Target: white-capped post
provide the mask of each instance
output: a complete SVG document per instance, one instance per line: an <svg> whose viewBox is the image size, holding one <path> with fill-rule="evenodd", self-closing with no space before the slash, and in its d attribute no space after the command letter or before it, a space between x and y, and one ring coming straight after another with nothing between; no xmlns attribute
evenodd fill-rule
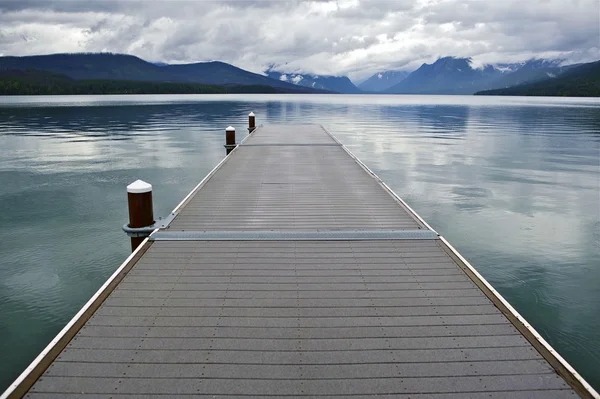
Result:
<svg viewBox="0 0 600 399"><path fill-rule="evenodd" d="M229 125L226 129L226 143L224 147L226 148L226 154L228 154L236 147L235 128Z"/></svg>
<svg viewBox="0 0 600 399"><path fill-rule="evenodd" d="M128 227L133 228L140 228L150 226L154 224L152 194L152 185L141 180L136 180L136 181L127 186L129 217L129 223ZM134 251L142 242L146 237L143 236L132 236L131 241L132 251Z"/></svg>
<svg viewBox="0 0 600 399"><path fill-rule="evenodd" d="M250 112L249 117L249 128L248 126L249 133L251 133L255 130L256 126L255 119L255 114L252 112Z"/></svg>

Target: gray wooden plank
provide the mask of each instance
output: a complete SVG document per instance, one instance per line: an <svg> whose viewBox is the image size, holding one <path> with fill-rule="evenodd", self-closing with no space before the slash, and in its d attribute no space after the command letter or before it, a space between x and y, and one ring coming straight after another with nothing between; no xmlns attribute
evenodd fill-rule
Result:
<svg viewBox="0 0 600 399"><path fill-rule="evenodd" d="M436 258L410 258L388 257L375 257L358 261L346 258L330 258L326 260L315 258L306 258L302 257L290 258L263 258L254 256L249 258L231 257L222 257L199 256L195 257L175 258L157 258L148 259L145 263L166 267L171 263L177 268L192 268L198 265L209 268L211 267L222 268L226 265L235 264L236 268L251 268L270 267L285 268L287 264L293 267L306 268L314 267L323 268L329 266L336 268L342 265L355 265L364 268L378 268L384 265L387 266L410 267L414 268L427 267L431 268L440 267L437 265L446 265L446 259L440 257Z"/></svg>
<svg viewBox="0 0 600 399"><path fill-rule="evenodd" d="M241 274L256 270L269 270L290 271L297 270L299 273L303 271L328 270L341 273L348 269L352 270L357 269L367 272L385 269L394 269L400 271L427 270L434 270L445 269L456 270L457 266L449 262L427 262L409 261L401 259L374 259L371 264L364 261L358 262L340 261L333 259L328 263L321 261L299 259L269 260L264 259L258 260L249 258L239 259L233 260L210 259L202 262L191 259L180 263L166 259L161 262L155 260L146 262L136 270L171 270L175 272L186 270L193 272L201 270L206 271L228 271L235 270Z"/></svg>
<svg viewBox="0 0 600 399"><path fill-rule="evenodd" d="M198 298L184 296L174 297L162 291L129 291L117 296L113 296L106 301L101 310L119 307L150 308L162 307L164 309L175 307L236 307L240 308L247 307L287 307L318 308L322 307L337 308L342 307L349 308L358 307L397 308L401 307L452 306L485 305L492 304L487 298L479 296L443 297L415 297L383 298L356 298L352 297L340 298L325 298L275 297L268 298L260 297L233 298L227 293L209 298L204 297Z"/></svg>
<svg viewBox="0 0 600 399"><path fill-rule="evenodd" d="M547 389L543 390L505 391L470 392L448 393L436 393L434 398L445 399L571 399L579 396L571 389ZM315 397L323 399L338 399L341 397L351 397L355 399L430 399L433 394L417 394L413 393L409 394L405 394L393 393L395 394L350 395L346 394L338 395L286 395L285 398L292 399L302 399L308 397ZM82 397L82 393L62 393L58 394L54 393L30 393L25 397L33 399L52 399L73 398ZM134 394L111 394L109 398L116 399L148 399L148 394L138 395ZM166 395L156 394L152 395L152 399L169 399L173 398L178 399L189 398L191 395L180 395L171 393ZM193 394L197 397L224 398L231 398L233 395L205 394ZM106 399L106 395L89 394L85 394L85 399ZM266 395L242 395L247 399L262 399ZM276 396L283 397L281 394ZM241 397L239 394L235 397Z"/></svg>
<svg viewBox="0 0 600 399"><path fill-rule="evenodd" d="M350 276L342 274L335 276L311 276L307 277L301 276L272 276L268 277L238 276L233 272L228 276L191 276L187 275L175 276L149 276L131 275L128 279L128 283L177 283L183 280L189 284L195 283L206 284L266 284L366 284L376 283L380 284L394 284L390 280L390 276L383 275L373 276L362 276L360 275ZM437 276L423 275L416 276L410 275L404 275L401 279L403 283L410 283L465 282L470 281L467 276L458 274Z"/></svg>
<svg viewBox="0 0 600 399"><path fill-rule="evenodd" d="M58 360L66 362L83 362L126 363L130 362L155 364L160 363L190 364L199 363L256 364L335 364L391 363L478 361L533 360L540 359L539 353L530 347L517 346L517 347L486 348L416 349L342 350L334 351L330 350L314 351L303 350L287 351L245 350L223 350L219 349L195 350L159 350L125 349L119 350L107 349L101 350L70 348L62 352Z"/></svg>
<svg viewBox="0 0 600 399"><path fill-rule="evenodd" d="M341 317L251 317L247 316L229 317L214 316L210 317L166 316L107 316L95 315L88 321L87 325L110 326L116 325L123 326L130 326L179 327L201 327L205 326L234 327L313 328L328 328L382 326L398 327L405 326L434 326L457 325L481 325L506 323L506 319L500 313L494 314L472 315L430 316L405 316Z"/></svg>
<svg viewBox="0 0 600 399"><path fill-rule="evenodd" d="M216 269L192 269L140 268L136 267L135 270L129 273L130 276L161 278L172 277L197 277L207 278L224 277L229 278L233 277L237 279L248 278L258 279L259 278L266 279L286 277L319 278L325 278L345 276L352 277L364 277L385 278L389 281L390 276L394 278L401 276L464 276L463 272L455 268L414 269L410 268L376 269L347 268L334 270L330 269L311 269L307 270L291 269L255 269L237 270L233 264L231 267L227 267Z"/></svg>
<svg viewBox="0 0 600 399"><path fill-rule="evenodd" d="M208 340L204 338L165 338L141 337L133 338L111 337L93 337L79 336L69 344L69 349L134 349L149 350L153 349L162 350L208 350L212 349L231 350L251 350L288 351L301 349L309 351L324 350L372 350L397 349L476 348L525 347L530 345L522 336L515 334L507 335L456 337L390 337L383 340L379 338L304 339L300 342L297 338L280 339L242 338L212 338Z"/></svg>
<svg viewBox="0 0 600 399"><path fill-rule="evenodd" d="M189 282L184 279L181 281L170 283L138 283L125 280L121 283L122 288L126 289L179 291L184 290L201 291L288 291L292 289L296 289L296 284L292 283L287 284L279 283L275 283L271 284L267 282L261 283L215 283ZM342 283L298 283L298 291L345 291L352 292L364 290L370 291L389 290L400 291L419 290L423 289L428 290L443 290L454 289L459 290L473 288L474 284L470 281L454 282L442 282L424 283L400 282L391 281L387 283L350 283L346 284Z"/></svg>
<svg viewBox="0 0 600 399"><path fill-rule="evenodd" d="M45 377L33 391L42 392L59 392L72 393L81 392L81 387L86 385L88 393L156 394L212 394L216 393L234 395L294 395L301 393L305 395L328 394L346 395L363 394L428 393L433 395L442 392L478 392L512 390L551 390L564 389L569 386L549 373L539 375L512 375L469 377L386 378L375 378L362 380L354 379L308 380L291 379L287 380L229 379L191 379L131 378L124 380L117 378L55 377ZM117 385L117 390L110 389Z"/></svg>
<svg viewBox="0 0 600 399"><path fill-rule="evenodd" d="M543 360L519 360L517 361L496 361L398 364L391 366L387 364L375 364L295 365L263 365L215 364L208 368L203 364L191 364L183 366L176 364L160 363L156 364L128 363L55 362L49 369L47 375L59 377L69 376L76 377L107 377L138 378L154 374L164 378L240 378L244 379L257 378L298 379L301 375L306 378L352 378L363 379L367 378L416 377L442 377L494 375L519 375L553 373L552 369Z"/></svg>
<svg viewBox="0 0 600 399"><path fill-rule="evenodd" d="M477 288L461 289L439 289L433 290L419 289L415 289L400 291L394 289L373 291L366 290L334 291L312 290L264 291L237 290L232 292L221 290L210 290L198 291L187 289L178 289L178 291L146 289L138 287L134 289L130 287L126 288L120 287L120 297L125 290L129 296L143 295L141 293L151 293L150 296L156 298L234 298L251 298L255 299L268 298L297 298L304 299L317 298L321 299L326 298L348 299L373 298L445 298L452 297L456 298L477 296L482 297L481 291Z"/></svg>
<svg viewBox="0 0 600 399"><path fill-rule="evenodd" d="M385 339L389 337L428 337L496 335L517 334L515 327L507 323L485 325L451 325L429 326L408 326L394 327L374 325L367 327L362 326L329 328L308 328L300 329L296 327L289 328L275 327L170 327L114 326L85 325L80 331L78 336L103 337L107 336L124 337L195 337L200 338L225 337L248 338L258 337L268 339L295 338L300 337L304 339L319 338L359 338L372 337Z"/></svg>
<svg viewBox="0 0 600 399"><path fill-rule="evenodd" d="M437 316L464 315L486 315L498 314L495 306L488 304L484 305L440 306L398 307L392 306L381 308L372 306L360 307L303 307L297 306L283 307L279 306L275 307L226 307L222 306L204 307L199 303L199 306L179 307L103 307L96 312L96 316L108 319L114 317L176 317L199 318L219 317L226 318L262 317L269 318L275 317L310 318L318 317L323 318L343 317L348 318L373 317Z"/></svg>

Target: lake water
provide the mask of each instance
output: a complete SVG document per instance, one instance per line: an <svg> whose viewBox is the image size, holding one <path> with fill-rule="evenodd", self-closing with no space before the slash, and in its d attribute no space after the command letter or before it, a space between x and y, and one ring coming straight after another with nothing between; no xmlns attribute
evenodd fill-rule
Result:
<svg viewBox="0 0 600 399"><path fill-rule="evenodd" d="M167 215L179 202L224 156L224 128L231 124L244 134L249 111L257 113L257 123L314 122L323 124L460 251L596 389L600 388L600 127L600 99L516 98L441 96L243 95L199 96L148 96L0 97L0 391L4 390L93 294L129 253L129 241L120 228L127 220L125 185L139 178L154 184L155 215Z"/></svg>

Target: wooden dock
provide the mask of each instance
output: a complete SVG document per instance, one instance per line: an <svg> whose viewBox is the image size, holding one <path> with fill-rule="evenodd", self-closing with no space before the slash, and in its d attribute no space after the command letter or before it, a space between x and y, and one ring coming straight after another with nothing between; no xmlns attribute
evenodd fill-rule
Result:
<svg viewBox="0 0 600 399"><path fill-rule="evenodd" d="M37 398L169 398L197 396L260 398L269 397L440 398L547 398L598 397L597 393L541 338L528 323L442 238L328 132L318 125L273 126L260 127L220 163L173 212L177 215L167 228L158 230L137 249L3 396Z"/></svg>

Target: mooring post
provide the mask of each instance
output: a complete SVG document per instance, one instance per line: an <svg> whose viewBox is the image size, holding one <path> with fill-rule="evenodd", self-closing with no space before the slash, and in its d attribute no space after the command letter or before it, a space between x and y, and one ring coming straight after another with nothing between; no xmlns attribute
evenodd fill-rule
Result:
<svg viewBox="0 0 600 399"><path fill-rule="evenodd" d="M226 154L228 154L236 147L235 128L229 125L226 129L226 143L224 147L226 148Z"/></svg>
<svg viewBox="0 0 600 399"><path fill-rule="evenodd" d="M133 228L140 228L150 226L154 224L152 193L152 185L141 180L136 180L136 181L127 186L129 217L129 223L128 227ZM150 233L144 234L141 233L135 236L131 236L131 246L133 251L138 247L149 234Z"/></svg>
<svg viewBox="0 0 600 399"><path fill-rule="evenodd" d="M248 126L249 133L251 133L255 130L256 126L255 121L255 114L252 112L250 112L249 117L249 128Z"/></svg>

